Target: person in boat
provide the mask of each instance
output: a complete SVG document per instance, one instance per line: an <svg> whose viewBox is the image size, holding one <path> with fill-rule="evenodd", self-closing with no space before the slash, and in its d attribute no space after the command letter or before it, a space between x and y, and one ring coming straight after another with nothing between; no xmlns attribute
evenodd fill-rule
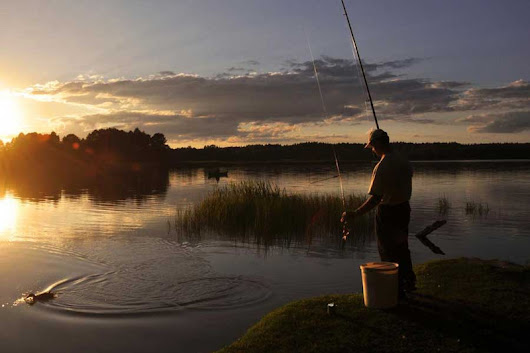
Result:
<svg viewBox="0 0 530 353"><path fill-rule="evenodd" d="M341 222L353 222L355 218L360 216L377 207L375 218L376 234L379 254L382 261L395 262L399 264L398 276L400 297L406 297L405 293L415 289L416 278L412 268L412 263L408 243L408 230L411 209L409 203L412 191L412 168L410 162L400 154L392 149L388 134L379 128L371 131L368 142L364 148L370 148L380 159L373 171L368 194L370 195L366 202L353 211L345 211L342 215Z"/></svg>

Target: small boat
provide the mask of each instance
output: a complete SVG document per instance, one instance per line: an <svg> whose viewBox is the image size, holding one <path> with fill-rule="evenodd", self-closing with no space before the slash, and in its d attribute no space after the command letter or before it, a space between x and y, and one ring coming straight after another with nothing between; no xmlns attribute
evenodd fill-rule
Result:
<svg viewBox="0 0 530 353"><path fill-rule="evenodd" d="M214 178L218 181L220 178L224 177L228 177L228 171L222 171L218 168L215 169L207 171L208 180L209 179Z"/></svg>

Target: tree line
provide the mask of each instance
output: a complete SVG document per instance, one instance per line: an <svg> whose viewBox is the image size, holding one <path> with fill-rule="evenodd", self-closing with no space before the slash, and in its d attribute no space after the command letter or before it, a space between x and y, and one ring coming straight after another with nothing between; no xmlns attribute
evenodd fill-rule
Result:
<svg viewBox="0 0 530 353"><path fill-rule="evenodd" d="M343 161L368 161L378 159L371 151L364 148L364 144L352 144L348 143L332 144L312 142L289 145L270 144L262 145L250 145L242 147L219 147L212 145L201 148L192 148L192 147L172 149L169 154L171 163L175 165L185 162L206 162L211 161L234 162L328 162L334 159L334 149L339 159ZM528 159L530 155L530 143L499 143L477 144L441 143L410 143L398 142L391 145L411 160L468 160L505 159Z"/></svg>
<svg viewBox="0 0 530 353"><path fill-rule="evenodd" d="M157 167L168 165L168 153L170 149L166 144L167 140L163 134L157 133L152 136L138 129L128 132L113 128L94 130L84 138L80 138L73 134L68 134L61 139L55 132L49 134L31 133L26 134L21 133L9 142L0 146L0 173L4 175L35 179L41 178L43 182L47 179L64 177L81 179L126 172L142 172Z"/></svg>
<svg viewBox="0 0 530 353"><path fill-rule="evenodd" d="M288 145L273 144L253 145L238 147L220 147L211 145L200 148L189 147L172 149L167 144L166 137L161 133L156 133L152 136L138 129L131 131L109 128L94 130L84 138L80 138L73 134L68 134L61 139L56 133L44 134L36 133L20 134L7 144L0 144L0 171L4 174L30 174L59 176L63 175L70 176L74 174L80 177L93 176L122 172L139 172L151 170L156 167L170 168L192 163L204 164L212 162L230 163L273 162L328 162L333 159L333 149L341 161L369 161L377 158L361 144L342 143L333 145L325 143L311 142ZM393 143L394 148L400 151L412 160L512 159L527 159L530 154L530 143L499 143L477 144L442 143L399 143Z"/></svg>

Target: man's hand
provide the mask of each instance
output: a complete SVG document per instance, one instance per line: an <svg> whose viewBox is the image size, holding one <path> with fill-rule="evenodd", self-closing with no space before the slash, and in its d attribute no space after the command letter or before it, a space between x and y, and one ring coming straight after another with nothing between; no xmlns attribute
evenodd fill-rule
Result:
<svg viewBox="0 0 530 353"><path fill-rule="evenodd" d="M347 212L349 211L344 211L342 214L341 221L340 219L341 223L353 223L355 216L355 211L351 212L353 211Z"/></svg>

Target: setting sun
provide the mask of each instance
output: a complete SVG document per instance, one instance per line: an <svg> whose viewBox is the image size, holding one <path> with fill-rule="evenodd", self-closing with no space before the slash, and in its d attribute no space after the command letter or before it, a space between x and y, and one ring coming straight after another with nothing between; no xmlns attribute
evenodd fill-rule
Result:
<svg viewBox="0 0 530 353"><path fill-rule="evenodd" d="M7 91L2 91L4 92L0 92L0 117L1 121L0 128L0 139L9 139L20 132L22 114L15 97Z"/></svg>

